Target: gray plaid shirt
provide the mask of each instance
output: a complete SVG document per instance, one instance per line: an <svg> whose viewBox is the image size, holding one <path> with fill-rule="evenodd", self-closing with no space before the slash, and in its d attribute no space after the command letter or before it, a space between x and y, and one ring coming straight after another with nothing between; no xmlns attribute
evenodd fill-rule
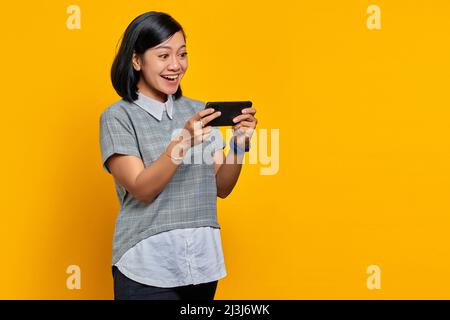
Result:
<svg viewBox="0 0 450 320"><path fill-rule="evenodd" d="M215 150L223 149L225 145L219 130L215 127L209 138L201 144L190 149L172 179L152 203L148 204L139 201L129 194L127 190L115 180L115 186L120 208L116 222L114 235L112 265L116 264L125 252L143 239L161 232L179 228L187 228L209 226L221 229L217 219L216 196L217 191L212 156ZM150 113L139 105L139 101L146 98L139 94L139 99L132 103L120 100L108 107L100 116L100 144L102 156L103 168L110 174L109 168L104 164L108 158L115 153L135 156L141 158L146 167L161 156L173 137L184 125L191 116L204 108L205 103L182 96L175 101L170 94L166 103L167 117L163 114L164 108L162 103L160 114ZM173 116L171 120L167 116Z"/></svg>

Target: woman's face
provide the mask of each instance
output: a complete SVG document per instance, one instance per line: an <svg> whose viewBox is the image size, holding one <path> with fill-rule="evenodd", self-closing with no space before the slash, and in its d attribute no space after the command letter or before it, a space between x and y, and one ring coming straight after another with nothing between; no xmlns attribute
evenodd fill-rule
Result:
<svg viewBox="0 0 450 320"><path fill-rule="evenodd" d="M137 86L140 92L144 94L165 103L168 94L175 94L182 78L187 70L188 64L185 40L181 30L162 43L145 51L143 55L133 55L133 67L137 70L141 70L141 76Z"/></svg>

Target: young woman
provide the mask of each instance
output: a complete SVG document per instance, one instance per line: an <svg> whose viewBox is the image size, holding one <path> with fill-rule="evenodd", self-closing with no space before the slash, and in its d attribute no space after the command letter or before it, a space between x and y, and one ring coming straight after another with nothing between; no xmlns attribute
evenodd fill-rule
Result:
<svg viewBox="0 0 450 320"><path fill-rule="evenodd" d="M112 66L111 75L113 86L122 99L113 104L103 111L100 118L100 142L104 169L113 175L120 208L115 227L112 263L115 299L213 299L218 280L226 276L216 205L217 196L224 198L232 191L239 177L242 161L257 122L254 108L249 108L235 118L229 154L225 155L223 151L225 144L219 130L207 124L221 114L211 109L204 110L205 103L183 96L180 83L188 67L186 37L181 25L167 14L159 12L147 12L134 19L127 28Z"/></svg>

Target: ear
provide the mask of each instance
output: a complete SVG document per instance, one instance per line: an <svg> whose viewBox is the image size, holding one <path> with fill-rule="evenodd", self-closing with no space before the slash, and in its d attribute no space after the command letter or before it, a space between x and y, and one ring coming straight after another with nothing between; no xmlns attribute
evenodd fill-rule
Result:
<svg viewBox="0 0 450 320"><path fill-rule="evenodd" d="M141 61L139 55L134 52L133 51L132 62L134 70L139 71L141 70Z"/></svg>

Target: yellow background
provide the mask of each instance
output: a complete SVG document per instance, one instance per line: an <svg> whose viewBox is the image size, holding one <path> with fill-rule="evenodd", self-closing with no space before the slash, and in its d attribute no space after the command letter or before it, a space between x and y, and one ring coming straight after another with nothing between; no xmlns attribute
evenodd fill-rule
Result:
<svg viewBox="0 0 450 320"><path fill-rule="evenodd" d="M113 297L110 261L113 230L118 207L112 177L102 170L98 134L100 113L118 98L110 82L109 73L117 42L128 24L139 14L152 10L168 12L183 25L188 37L189 69L182 83L185 95L202 101L252 99L257 110L258 128L280 129L280 170L273 176L259 175L262 165L245 165L237 186L228 198L219 200L218 212L228 277L220 280L215 299L450 299L449 199L450 181L449 115L450 45L449 1L285 1L99 1L77 0L73 1L13 1L1 4L0 26L1 30L2 150L0 299L109 299ZM366 28L367 8L371 3L381 6L382 29L370 31ZM71 3L81 7L81 30L68 30L66 9ZM81 266L81 290L68 290L66 268L72 264ZM381 267L381 290L368 290L366 268L373 264Z"/></svg>

